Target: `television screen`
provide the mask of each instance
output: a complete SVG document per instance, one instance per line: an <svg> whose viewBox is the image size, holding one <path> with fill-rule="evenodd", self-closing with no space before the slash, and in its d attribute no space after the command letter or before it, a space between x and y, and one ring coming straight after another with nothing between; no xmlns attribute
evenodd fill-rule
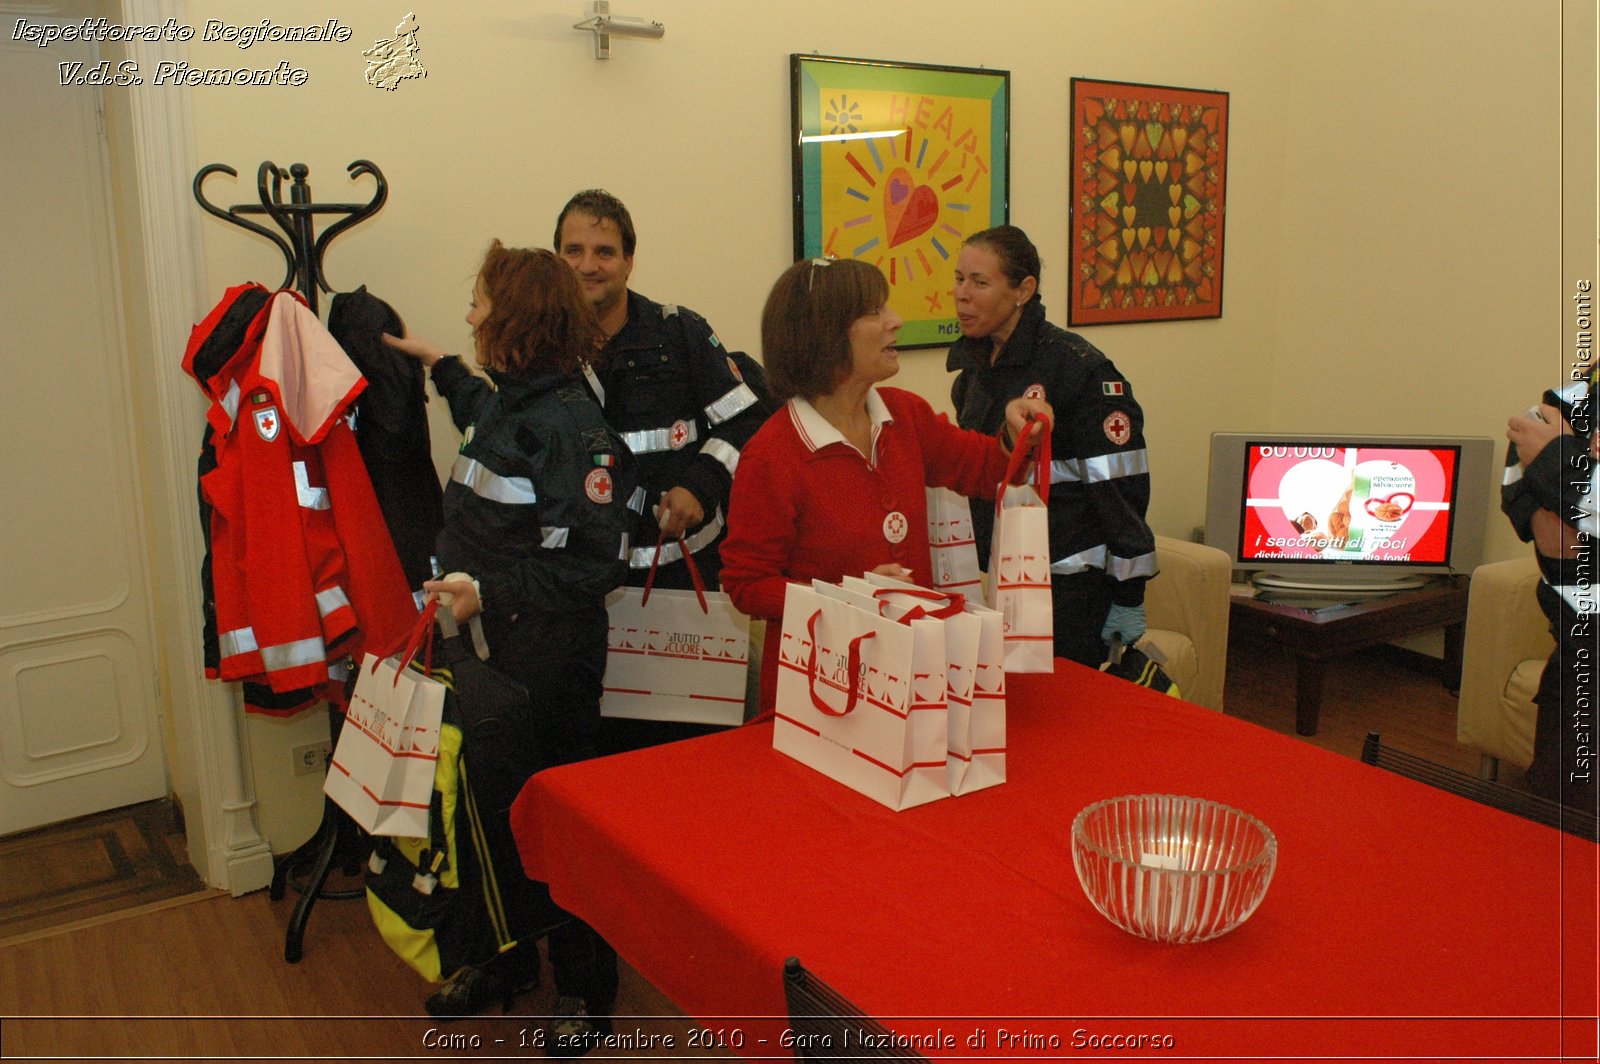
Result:
<svg viewBox="0 0 1600 1064"><path fill-rule="evenodd" d="M1205 542L1228 552L1237 569L1252 570L1257 585L1381 590L1421 582L1430 576L1469 572L1480 562L1495 473L1495 441L1484 437L1216 433L1212 438Z"/></svg>
<svg viewBox="0 0 1600 1064"><path fill-rule="evenodd" d="M1259 563L1317 558L1444 565L1448 562L1456 482L1460 459L1459 447L1366 447L1253 442L1247 447L1246 491L1238 557L1242 562Z"/></svg>

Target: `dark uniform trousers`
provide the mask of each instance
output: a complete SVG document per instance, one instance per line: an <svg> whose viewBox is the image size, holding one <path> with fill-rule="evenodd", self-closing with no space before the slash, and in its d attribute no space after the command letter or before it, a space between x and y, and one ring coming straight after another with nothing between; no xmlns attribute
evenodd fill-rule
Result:
<svg viewBox="0 0 1600 1064"><path fill-rule="evenodd" d="M485 635L493 651L491 664L530 690L535 747L527 753L526 775L513 786L516 792L536 771L601 755L599 706L606 658L607 625L603 609L583 618L562 617L559 626L528 617L498 624L485 620ZM592 1015L608 1013L618 990L617 954L591 927L552 904L545 884L526 878L520 867L502 870L501 882L513 934L520 942L547 930L549 958L558 994L584 998ZM494 802L497 824L504 817L509 838L509 803Z"/></svg>
<svg viewBox="0 0 1600 1064"><path fill-rule="evenodd" d="M1053 613L1055 655L1096 669L1108 659L1108 649L1100 634L1112 603L1111 590L1116 583L1102 571L1088 571L1064 576L1053 576L1051 585Z"/></svg>

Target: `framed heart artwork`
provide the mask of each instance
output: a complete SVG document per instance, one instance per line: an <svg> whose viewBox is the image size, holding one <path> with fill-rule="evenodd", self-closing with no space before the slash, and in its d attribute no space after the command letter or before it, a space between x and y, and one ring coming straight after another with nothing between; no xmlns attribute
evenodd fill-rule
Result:
<svg viewBox="0 0 1600 1064"><path fill-rule="evenodd" d="M1068 324L1081 325L1214 318L1222 316L1224 231L1229 98L1228 93L1076 78L1072 80L1072 163Z"/></svg>
<svg viewBox="0 0 1600 1064"><path fill-rule="evenodd" d="M947 346L960 336L951 295L955 255L966 235L1007 222L1009 183L1009 72L796 54L791 56L795 257L857 258L878 265L890 283L890 304L904 320L897 345L902 348Z"/></svg>

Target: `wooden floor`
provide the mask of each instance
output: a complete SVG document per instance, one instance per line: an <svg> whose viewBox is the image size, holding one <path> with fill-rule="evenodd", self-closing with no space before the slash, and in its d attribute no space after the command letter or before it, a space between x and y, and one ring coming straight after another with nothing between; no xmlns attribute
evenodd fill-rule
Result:
<svg viewBox="0 0 1600 1064"><path fill-rule="evenodd" d="M188 861L182 820L172 799L161 799L76 819L66 823L0 838L0 945L17 939L206 891L205 885Z"/></svg>
<svg viewBox="0 0 1600 1064"><path fill-rule="evenodd" d="M341 1056L377 1060L478 1057L542 1057L536 1042L554 998L547 967L542 988L517 1000L513 1015L501 1015L498 1005L479 1017L442 1024L427 1018L420 1007L430 988L380 943L361 901L319 901L308 926L303 960L294 966L282 962L283 934L295 898L274 902L261 892L239 899L215 897L0 948L0 1040L6 1056L49 1056L57 1059L178 1058L328 1059ZM1366 652L1333 669L1317 744L1354 758L1367 731L1381 731L1385 743L1469 771L1477 771L1477 755L1454 745L1455 700L1439 682L1436 662L1401 652ZM707 1052L687 1046L691 1024L639 975L624 967L616 1030L640 1044L586 1059L704 1058ZM1275 651L1236 645L1231 657L1226 696L1229 713L1293 734L1294 691L1292 662Z"/></svg>
<svg viewBox="0 0 1600 1064"><path fill-rule="evenodd" d="M1297 738L1356 759L1368 732L1379 732L1384 744L1465 772L1479 773L1479 753L1456 744L1457 698L1443 686L1442 661L1394 646L1379 646L1329 664L1317 736ZM1292 657L1284 651L1235 638L1230 641L1224 705L1227 713L1286 734L1295 735L1295 671ZM1514 766L1501 765L1499 781L1509 786L1523 787L1523 772Z"/></svg>
<svg viewBox="0 0 1600 1064"><path fill-rule="evenodd" d="M542 987L518 999L510 1016L497 1005L481 1016L445 1023L426 1017L421 1004L431 988L382 944L361 901L318 901L308 925L303 959L293 966L282 961L283 935L295 898L274 902L260 891L239 899L216 897L0 949L0 1039L5 1058L36 1056L64 1059L192 1058L317 1061L349 1056L370 1060L431 1059L455 1049L460 1056L539 1058L543 1026L555 998L546 967ZM625 966L614 1032L645 1048L591 1054L586 1060L705 1057L703 1051L685 1051L690 1025L656 990Z"/></svg>

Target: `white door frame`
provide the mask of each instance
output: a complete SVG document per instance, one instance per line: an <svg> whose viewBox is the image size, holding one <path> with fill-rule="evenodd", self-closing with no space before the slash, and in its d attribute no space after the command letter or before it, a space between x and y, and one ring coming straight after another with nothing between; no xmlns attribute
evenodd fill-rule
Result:
<svg viewBox="0 0 1600 1064"><path fill-rule="evenodd" d="M151 506L156 570L179 585L156 587L155 609L177 749L169 752L185 813L190 861L207 883L238 895L268 886L273 873L272 851L256 825L254 784L243 739L242 707L237 687L205 679L200 636L202 621L199 569L204 553L195 500L196 455L204 411L198 391L182 371L180 358L191 329L209 303L200 226L202 212L189 193L196 166L190 93L147 88L131 91L132 137L151 343L131 356L152 360L159 424L148 436L154 443L152 493L162 504ZM186 5L179 0L121 0L122 22L132 25L162 24L169 18L186 25ZM180 42L130 43L127 55L142 69L154 69L161 60L186 61L188 49Z"/></svg>

